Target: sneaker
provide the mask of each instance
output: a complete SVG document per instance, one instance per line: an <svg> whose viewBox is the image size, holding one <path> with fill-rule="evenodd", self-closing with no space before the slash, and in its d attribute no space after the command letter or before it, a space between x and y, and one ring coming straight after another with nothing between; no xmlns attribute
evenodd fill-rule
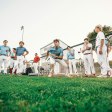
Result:
<svg viewBox="0 0 112 112"><path fill-rule="evenodd" d="M67 76L67 77L71 78L72 76L69 74L65 76Z"/></svg>
<svg viewBox="0 0 112 112"><path fill-rule="evenodd" d="M109 76L105 75L100 75L96 77L100 78L107 78Z"/></svg>
<svg viewBox="0 0 112 112"><path fill-rule="evenodd" d="M48 77L53 77L53 73L49 73Z"/></svg>

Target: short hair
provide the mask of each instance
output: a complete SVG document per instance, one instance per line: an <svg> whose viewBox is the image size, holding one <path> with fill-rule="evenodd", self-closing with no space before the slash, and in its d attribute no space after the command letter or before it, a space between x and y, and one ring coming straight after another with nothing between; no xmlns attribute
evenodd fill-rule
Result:
<svg viewBox="0 0 112 112"><path fill-rule="evenodd" d="M101 32L102 30L102 26L100 25L98 25L94 28L98 28Z"/></svg>
<svg viewBox="0 0 112 112"><path fill-rule="evenodd" d="M16 48L13 48L13 50L16 50Z"/></svg>
<svg viewBox="0 0 112 112"><path fill-rule="evenodd" d="M36 52L35 55L38 55Z"/></svg>
<svg viewBox="0 0 112 112"><path fill-rule="evenodd" d="M68 46L67 45L67 49L72 47Z"/></svg>
<svg viewBox="0 0 112 112"><path fill-rule="evenodd" d="M24 46L24 42L22 41L20 41L19 44L21 44L21 42Z"/></svg>
<svg viewBox="0 0 112 112"><path fill-rule="evenodd" d="M55 40L52 41L54 42L59 42L59 39L55 39Z"/></svg>
<svg viewBox="0 0 112 112"><path fill-rule="evenodd" d="M89 41L89 39L87 38L85 38L84 41L86 40Z"/></svg>
<svg viewBox="0 0 112 112"><path fill-rule="evenodd" d="M8 40L4 40L3 42L8 42Z"/></svg>

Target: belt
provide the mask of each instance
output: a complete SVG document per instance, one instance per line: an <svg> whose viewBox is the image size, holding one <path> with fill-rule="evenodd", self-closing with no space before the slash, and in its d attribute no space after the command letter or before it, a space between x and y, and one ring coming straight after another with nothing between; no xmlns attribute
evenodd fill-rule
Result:
<svg viewBox="0 0 112 112"><path fill-rule="evenodd" d="M2 56L8 56L5 54L0 54Z"/></svg>
<svg viewBox="0 0 112 112"><path fill-rule="evenodd" d="M72 58L68 60L73 60L75 58Z"/></svg>
<svg viewBox="0 0 112 112"><path fill-rule="evenodd" d="M86 53L83 55L87 55L92 53Z"/></svg>

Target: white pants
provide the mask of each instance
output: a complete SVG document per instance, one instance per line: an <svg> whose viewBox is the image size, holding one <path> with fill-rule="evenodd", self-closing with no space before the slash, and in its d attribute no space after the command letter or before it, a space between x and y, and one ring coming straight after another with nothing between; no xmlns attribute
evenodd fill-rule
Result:
<svg viewBox="0 0 112 112"><path fill-rule="evenodd" d="M84 62L85 74L89 75L94 74L95 74L95 70L94 66L93 55L91 54L86 54L88 55L84 55L83 58Z"/></svg>
<svg viewBox="0 0 112 112"><path fill-rule="evenodd" d="M70 61L69 59L69 68L70 74L73 74L73 70L76 74L77 72L76 63L75 59L71 59Z"/></svg>
<svg viewBox="0 0 112 112"><path fill-rule="evenodd" d="M107 65L107 48L105 47L104 46L102 50L103 54L99 54L99 50L100 48L98 46L97 50L97 54L98 62L101 68L101 75L107 75L108 68Z"/></svg>
<svg viewBox="0 0 112 112"><path fill-rule="evenodd" d="M3 68L5 74L6 72L7 74L8 62L8 57L6 56L1 55L0 58L0 73L2 68L3 67L4 69ZM3 66L4 65L4 68Z"/></svg>
<svg viewBox="0 0 112 112"><path fill-rule="evenodd" d="M55 59L51 57L49 57L49 62L51 65L55 65L56 63L57 62L66 68L66 74L65 72L66 76L68 73L68 67L66 63L62 58L62 60L60 59ZM52 67L50 72L53 73L54 73L54 67Z"/></svg>
<svg viewBox="0 0 112 112"><path fill-rule="evenodd" d="M38 73L38 63L33 63L34 71L36 73Z"/></svg>
<svg viewBox="0 0 112 112"><path fill-rule="evenodd" d="M107 67L108 71L112 70L110 67L109 60L108 56L107 59Z"/></svg>
<svg viewBox="0 0 112 112"><path fill-rule="evenodd" d="M17 56L17 74L21 73L19 74L23 73L24 69L24 60L25 60L24 56Z"/></svg>
<svg viewBox="0 0 112 112"><path fill-rule="evenodd" d="M13 59L11 59L10 62L10 68L13 68L12 71L13 74L17 68L18 64L18 61Z"/></svg>

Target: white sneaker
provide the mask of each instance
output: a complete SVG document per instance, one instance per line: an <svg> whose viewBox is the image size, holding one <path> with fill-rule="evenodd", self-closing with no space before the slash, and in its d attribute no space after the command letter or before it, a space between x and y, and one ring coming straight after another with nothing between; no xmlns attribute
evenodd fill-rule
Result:
<svg viewBox="0 0 112 112"><path fill-rule="evenodd" d="M105 75L100 75L96 77L100 78L107 78L109 76Z"/></svg>
<svg viewBox="0 0 112 112"><path fill-rule="evenodd" d="M51 73L47 76L49 77L53 77L53 73Z"/></svg>
<svg viewBox="0 0 112 112"><path fill-rule="evenodd" d="M65 74L65 76L70 77L72 76L69 74Z"/></svg>

